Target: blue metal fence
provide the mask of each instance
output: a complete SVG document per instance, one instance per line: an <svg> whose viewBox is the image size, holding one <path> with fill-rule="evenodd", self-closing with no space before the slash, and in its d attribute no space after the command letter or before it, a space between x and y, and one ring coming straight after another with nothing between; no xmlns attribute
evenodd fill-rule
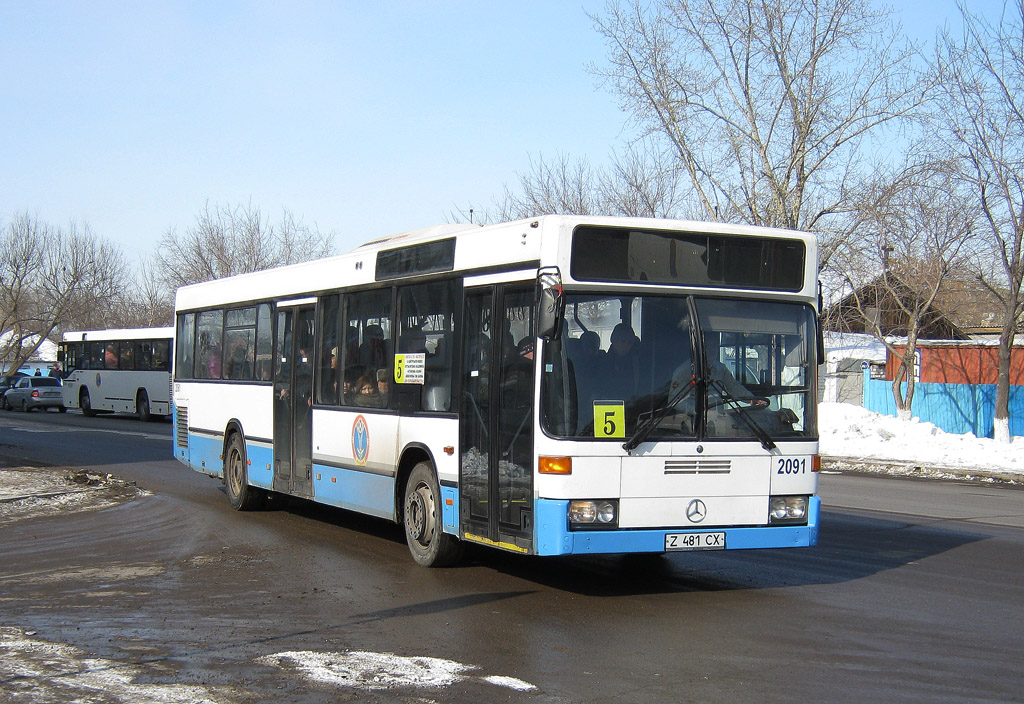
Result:
<svg viewBox="0 0 1024 704"><path fill-rule="evenodd" d="M953 384L916 382L911 414L923 421L931 422L946 432L960 434L971 432L978 437L993 437L993 424L996 386L987 384ZM865 370L863 406L869 410L892 416L897 416L891 381L871 379L869 372ZM1013 436L1024 435L1024 387L1011 385L1009 398L1010 432Z"/></svg>

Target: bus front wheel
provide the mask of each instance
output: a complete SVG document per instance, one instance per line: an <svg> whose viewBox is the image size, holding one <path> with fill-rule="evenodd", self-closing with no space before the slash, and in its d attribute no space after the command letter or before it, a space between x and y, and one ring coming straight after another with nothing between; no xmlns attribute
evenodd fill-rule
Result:
<svg viewBox="0 0 1024 704"><path fill-rule="evenodd" d="M428 567L441 567L451 565L459 559L461 552L461 543L453 536L443 532L441 498L438 482L430 463L422 462L414 467L406 483L403 514L406 539L413 558L417 564Z"/></svg>
<svg viewBox="0 0 1024 704"><path fill-rule="evenodd" d="M260 508L263 504L265 494L262 490L248 485L247 474L247 461L244 443L240 434L236 432L232 434L224 460L224 480L230 504L233 509L241 511L247 511Z"/></svg>
<svg viewBox="0 0 1024 704"><path fill-rule="evenodd" d="M83 389L80 395L79 403L81 411L84 416L91 417L96 414L91 405L91 400L88 391Z"/></svg>

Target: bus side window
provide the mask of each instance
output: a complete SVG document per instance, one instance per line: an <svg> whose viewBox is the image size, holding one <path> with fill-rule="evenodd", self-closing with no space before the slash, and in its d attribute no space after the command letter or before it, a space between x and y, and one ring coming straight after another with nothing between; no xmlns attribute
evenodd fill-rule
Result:
<svg viewBox="0 0 1024 704"><path fill-rule="evenodd" d="M256 351L255 380L268 382L272 381L273 367L273 322L270 304L258 304L257 309Z"/></svg>
<svg viewBox="0 0 1024 704"><path fill-rule="evenodd" d="M195 337L195 313L188 314L179 315L176 339L177 347L177 357L175 363L175 378L182 379L193 379L193 360Z"/></svg>
<svg viewBox="0 0 1024 704"><path fill-rule="evenodd" d="M452 366L451 337L454 325L455 305L455 284L452 280L405 287L399 291L398 340L398 353L424 354L424 379L420 388L418 410L433 411L449 411L451 406L451 386Z"/></svg>
<svg viewBox="0 0 1024 704"><path fill-rule="evenodd" d="M170 350L171 344L169 340L158 340L153 342L152 347L152 354L151 369L157 371L169 371Z"/></svg>
<svg viewBox="0 0 1024 704"><path fill-rule="evenodd" d="M89 342L87 345L88 362L85 368L98 370L104 368L104 362L105 346L100 342Z"/></svg>
<svg viewBox="0 0 1024 704"><path fill-rule="evenodd" d="M338 332L339 322L339 295L333 295L321 299L320 312L321 319L319 328L321 332L319 363L319 375L317 403L329 405L338 405L340 349Z"/></svg>
<svg viewBox="0 0 1024 704"><path fill-rule="evenodd" d="M389 395L386 387L382 390L378 382L378 372L383 369L385 378L390 374L392 354L391 321L391 289L379 289L348 294L344 298L345 306L344 327L352 331L349 335L357 335L342 349L341 400L342 405L370 408L382 408L388 405Z"/></svg>
<svg viewBox="0 0 1024 704"><path fill-rule="evenodd" d="M219 310L200 312L197 319L197 340L195 360L195 379L221 379L222 365L223 323L223 311Z"/></svg>
<svg viewBox="0 0 1024 704"><path fill-rule="evenodd" d="M137 341L133 343L134 351L134 357L135 369L147 371L152 369L152 350L153 344L148 341Z"/></svg>
<svg viewBox="0 0 1024 704"><path fill-rule="evenodd" d="M124 370L134 370L135 368L134 364L133 343L126 341L119 342L119 369Z"/></svg>
<svg viewBox="0 0 1024 704"><path fill-rule="evenodd" d="M254 372L255 345L257 317L254 306L226 311L222 367L223 378L234 380L252 380Z"/></svg>

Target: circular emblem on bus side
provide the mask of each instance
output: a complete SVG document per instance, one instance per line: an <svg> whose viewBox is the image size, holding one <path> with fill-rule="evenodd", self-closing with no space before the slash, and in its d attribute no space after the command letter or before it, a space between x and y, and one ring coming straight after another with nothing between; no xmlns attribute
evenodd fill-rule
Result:
<svg viewBox="0 0 1024 704"><path fill-rule="evenodd" d="M353 423L352 434L352 448L354 458L357 464L361 466L366 464L368 453L369 438L368 427L365 419L362 415L358 415Z"/></svg>
<svg viewBox="0 0 1024 704"><path fill-rule="evenodd" d="M101 375L98 371L96 374L95 381L96 386L99 387L101 384Z"/></svg>
<svg viewBox="0 0 1024 704"><path fill-rule="evenodd" d="M689 521L696 523L703 521L707 514L707 508L705 503L699 499L693 499L688 505L686 511L686 515Z"/></svg>

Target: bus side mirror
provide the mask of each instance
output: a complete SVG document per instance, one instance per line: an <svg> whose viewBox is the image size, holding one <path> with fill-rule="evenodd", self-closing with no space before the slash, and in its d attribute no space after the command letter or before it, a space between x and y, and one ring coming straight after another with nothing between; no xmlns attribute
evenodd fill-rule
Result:
<svg viewBox="0 0 1024 704"><path fill-rule="evenodd" d="M65 354L63 349L58 349L56 356L56 361L61 362L63 362L65 358Z"/></svg>
<svg viewBox="0 0 1024 704"><path fill-rule="evenodd" d="M536 336L548 341L555 340L560 336L564 314L564 300L560 274L558 267L549 267L539 270L537 280L536 315Z"/></svg>

